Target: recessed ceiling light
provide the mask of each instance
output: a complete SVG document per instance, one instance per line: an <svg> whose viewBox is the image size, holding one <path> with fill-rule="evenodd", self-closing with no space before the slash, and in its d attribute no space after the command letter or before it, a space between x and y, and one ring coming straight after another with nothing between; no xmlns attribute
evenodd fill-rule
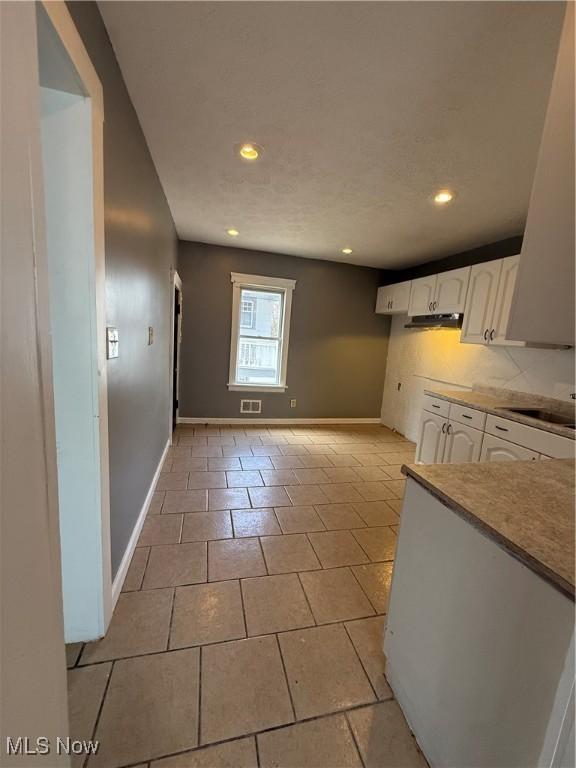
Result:
<svg viewBox="0 0 576 768"><path fill-rule="evenodd" d="M231 228L227 230L227 234L230 236L235 237L239 235L239 231L233 228Z"/></svg>
<svg viewBox="0 0 576 768"><path fill-rule="evenodd" d="M259 156L261 152L261 148L257 145L251 142L241 144L239 151L241 157L246 160L252 161L256 160Z"/></svg>
<svg viewBox="0 0 576 768"><path fill-rule="evenodd" d="M343 248L341 252L346 255L350 255L353 252L351 248Z"/></svg>
<svg viewBox="0 0 576 768"><path fill-rule="evenodd" d="M434 197L434 202L438 205L445 205L453 200L454 194L450 190L446 189L442 189L437 192Z"/></svg>

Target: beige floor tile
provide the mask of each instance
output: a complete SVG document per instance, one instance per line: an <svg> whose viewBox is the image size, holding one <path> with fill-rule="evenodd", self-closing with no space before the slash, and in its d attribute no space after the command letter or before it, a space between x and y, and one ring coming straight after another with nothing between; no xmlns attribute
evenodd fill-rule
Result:
<svg viewBox="0 0 576 768"><path fill-rule="evenodd" d="M324 469L326 475L332 483L343 483L358 482L360 478L354 467L332 467Z"/></svg>
<svg viewBox="0 0 576 768"><path fill-rule="evenodd" d="M224 581L220 582L181 587L176 589L170 639L170 649L212 643L241 638L246 636L240 587L238 581Z"/></svg>
<svg viewBox="0 0 576 768"><path fill-rule="evenodd" d="M98 753L90 759L90 768L114 768L135 763L194 748L197 744L198 719L199 649L186 649L171 652L130 659L121 660L115 664L96 733L96 738L101 743Z"/></svg>
<svg viewBox="0 0 576 768"><path fill-rule="evenodd" d="M349 568L337 568L299 574L300 578L317 623L321 624L354 619L374 615L374 610Z"/></svg>
<svg viewBox="0 0 576 768"><path fill-rule="evenodd" d="M211 471L236 470L242 469L239 458L237 457L208 458L208 469Z"/></svg>
<svg viewBox="0 0 576 768"><path fill-rule="evenodd" d="M180 540L183 516L179 514L159 515L146 518L137 545L139 547L163 544L178 543Z"/></svg>
<svg viewBox="0 0 576 768"><path fill-rule="evenodd" d="M300 457L302 463L305 468L325 468L334 469L333 465L330 462L328 456L320 453L311 455Z"/></svg>
<svg viewBox="0 0 576 768"><path fill-rule="evenodd" d="M286 535L260 538L269 574L290 573L317 569L321 567L319 562L305 534Z"/></svg>
<svg viewBox="0 0 576 768"><path fill-rule="evenodd" d="M251 457L254 455L250 447L245 447L241 448L237 446L222 446L223 457Z"/></svg>
<svg viewBox="0 0 576 768"><path fill-rule="evenodd" d="M366 768L399 768L427 768L427 765L410 731L398 704L394 701L388 701L348 713L348 718L363 759Z"/></svg>
<svg viewBox="0 0 576 768"><path fill-rule="evenodd" d="M200 489L223 488L227 488L226 479L226 473L223 471L205 471L201 472L189 472L188 489Z"/></svg>
<svg viewBox="0 0 576 768"><path fill-rule="evenodd" d="M152 494L152 498L148 510L148 514L151 515L159 514L161 512L161 508L164 501L165 495L165 491L156 491Z"/></svg>
<svg viewBox="0 0 576 768"><path fill-rule="evenodd" d="M191 451L192 457L201 457L214 458L223 456L223 448L219 446L194 446L193 444Z"/></svg>
<svg viewBox="0 0 576 768"><path fill-rule="evenodd" d="M246 488L237 488L235 489L210 489L208 492L208 510L224 510L248 508L251 506ZM267 505L258 505L262 507Z"/></svg>
<svg viewBox="0 0 576 768"><path fill-rule="evenodd" d="M367 525L372 527L392 525L398 523L399 519L398 515L390 505L390 503L385 501L375 501L373 502L361 502L353 505L355 510Z"/></svg>
<svg viewBox="0 0 576 768"><path fill-rule="evenodd" d="M124 592L136 591L141 588L150 550L150 547L137 547L134 551L121 591Z"/></svg>
<svg viewBox="0 0 576 768"><path fill-rule="evenodd" d="M232 516L234 532L234 537L249 537L269 535L278 535L282 533L273 509L264 508L266 509L232 510Z"/></svg>
<svg viewBox="0 0 576 768"><path fill-rule="evenodd" d="M303 464L299 456L290 456L272 455L271 458L272 463L275 469L288 469L303 468Z"/></svg>
<svg viewBox="0 0 576 768"><path fill-rule="evenodd" d="M283 487L277 487L273 487L253 488L249 488L248 491L253 507L258 508L266 507L285 506L291 505L291 501Z"/></svg>
<svg viewBox="0 0 576 768"><path fill-rule="evenodd" d="M356 457L362 466L366 468L375 467L381 467L386 466L386 463L382 453L377 454L371 454L357 455Z"/></svg>
<svg viewBox="0 0 576 768"><path fill-rule="evenodd" d="M362 764L346 719L344 715L336 715L298 724L257 735L261 768L345 768L362 768Z"/></svg>
<svg viewBox="0 0 576 768"><path fill-rule="evenodd" d="M208 542L209 581L215 581L266 575L266 568L258 538L246 538Z"/></svg>
<svg viewBox="0 0 576 768"><path fill-rule="evenodd" d="M149 768L258 768L258 763L254 736L239 739L211 746L152 762Z"/></svg>
<svg viewBox="0 0 576 768"><path fill-rule="evenodd" d="M272 470L273 466L269 457L260 457L252 456L250 457L242 457L240 460L242 470Z"/></svg>
<svg viewBox="0 0 576 768"><path fill-rule="evenodd" d="M76 643L72 643L66 644L65 648L66 652L66 660L67 668L71 668L74 667L78 660L83 647L83 642L78 642Z"/></svg>
<svg viewBox="0 0 576 768"><path fill-rule="evenodd" d="M294 470L298 483L305 485L322 484L330 482L330 480L322 468L305 468L303 469L298 469Z"/></svg>
<svg viewBox="0 0 576 768"><path fill-rule="evenodd" d="M176 458L172 459L171 472L191 472L206 471L208 468L207 459L203 457L191 457L187 458Z"/></svg>
<svg viewBox="0 0 576 768"><path fill-rule="evenodd" d="M154 546L151 550L142 587L144 589L152 589L198 583L207 581L207 542L196 542L170 545Z"/></svg>
<svg viewBox="0 0 576 768"><path fill-rule="evenodd" d="M159 589L153 590L123 593L119 597L107 634L103 639L85 644L80 660L80 665L91 664L96 662L164 651L167 645L173 596L173 589Z"/></svg>
<svg viewBox="0 0 576 768"><path fill-rule="evenodd" d="M327 442L320 442L317 444L311 444L307 445L307 450L309 454L315 455L319 455L325 458L329 455L334 453L331 447ZM331 466L328 462L325 466Z"/></svg>
<svg viewBox="0 0 576 768"><path fill-rule="evenodd" d="M280 486L294 484L299 484L293 470L263 470L261 473L262 478L266 486Z"/></svg>
<svg viewBox="0 0 576 768"><path fill-rule="evenodd" d="M68 704L70 737L75 740L91 740L100 708L112 667L111 662L73 669L68 672ZM85 759L85 755L74 755L71 761L73 768L80 768Z"/></svg>
<svg viewBox="0 0 576 768"><path fill-rule="evenodd" d="M366 467L359 467L356 471L361 480L368 482L379 481L386 481L392 478L379 466L368 466Z"/></svg>
<svg viewBox="0 0 576 768"><path fill-rule="evenodd" d="M326 486L322 486L324 492L329 501L335 503L342 503L363 501L362 497L351 483L333 483Z"/></svg>
<svg viewBox="0 0 576 768"><path fill-rule="evenodd" d="M309 455L306 446L304 445L292 443L293 444L281 445L280 448L281 454L286 456Z"/></svg>
<svg viewBox="0 0 576 768"><path fill-rule="evenodd" d="M162 513L175 513L202 512L207 510L207 501L208 497L207 490L202 489L200 490L176 491L167 491L162 509Z"/></svg>
<svg viewBox="0 0 576 768"><path fill-rule="evenodd" d="M392 509L399 515L401 514L403 504L403 500L401 499L392 499L387 502Z"/></svg>
<svg viewBox="0 0 576 768"><path fill-rule="evenodd" d="M231 538L233 537L233 533L230 515L229 511L211 511L213 512L193 513L184 515L184 520L182 532L182 542L203 541Z"/></svg>
<svg viewBox="0 0 576 768"><path fill-rule="evenodd" d="M386 482L380 481L374 482L355 483L355 487L359 493L361 498L357 501L372 501L393 499L398 497L396 489L392 487L392 483L400 481L388 481Z"/></svg>
<svg viewBox="0 0 576 768"><path fill-rule="evenodd" d="M350 467L359 466L360 464L357 458L356 458L350 454L337 454L333 455L329 455L329 459L333 467Z"/></svg>
<svg viewBox="0 0 576 768"><path fill-rule="evenodd" d="M385 678L385 658L383 649L385 618L380 616L352 621L346 623L346 628L377 695L380 700L392 698L393 694Z"/></svg>
<svg viewBox="0 0 576 768"><path fill-rule="evenodd" d="M206 744L293 722L293 713L277 641L274 635L203 647L202 653L201 743Z"/></svg>
<svg viewBox="0 0 576 768"><path fill-rule="evenodd" d="M322 568L331 568L349 565L359 564L368 562L368 557L349 531L326 531L328 532L312 533L309 534L309 539L316 553L322 564Z"/></svg>
<svg viewBox="0 0 576 768"><path fill-rule="evenodd" d="M399 480L389 481L387 484L393 491L395 494L395 498L399 499L403 498L405 492L406 480Z"/></svg>
<svg viewBox="0 0 576 768"><path fill-rule="evenodd" d="M301 533L326 530L319 516L313 506L296 506L294 507L279 507L275 510L284 534Z"/></svg>
<svg viewBox="0 0 576 768"><path fill-rule="evenodd" d="M248 636L280 632L314 625L314 620L297 574L286 574L247 579L241 581Z"/></svg>
<svg viewBox="0 0 576 768"><path fill-rule="evenodd" d="M286 486L285 490L289 497L293 505L306 505L326 503L330 500L327 495L325 495L324 490L328 486L311 485L300 485Z"/></svg>
<svg viewBox="0 0 576 768"><path fill-rule="evenodd" d="M387 610L393 567L393 562L385 562L366 565L354 566L352 570L371 602L375 609L379 613L385 613Z"/></svg>
<svg viewBox="0 0 576 768"><path fill-rule="evenodd" d="M344 503L340 504L333 504L317 505L316 510L327 530L334 530L356 528L363 527L364 523L362 519L356 512L351 503Z"/></svg>
<svg viewBox="0 0 576 768"><path fill-rule="evenodd" d="M386 465L385 470L386 474L388 475L390 479L395 480L404 480L405 477L401 470L402 465Z"/></svg>
<svg viewBox="0 0 576 768"><path fill-rule="evenodd" d="M229 488L244 488L260 486L264 485L260 472L257 470L243 470L239 471L230 471L226 472L227 482Z"/></svg>
<svg viewBox="0 0 576 768"><path fill-rule="evenodd" d="M297 718L303 719L345 709L375 700L374 693L343 625L331 625L283 633L278 635Z"/></svg>
<svg viewBox="0 0 576 768"><path fill-rule="evenodd" d="M358 542L373 562L394 560L397 538L389 527L377 527L354 530L352 533Z"/></svg>
<svg viewBox="0 0 576 768"><path fill-rule="evenodd" d="M394 465L410 464L414 463L415 459L415 451L411 449L410 451L392 452L386 454L385 459L387 464Z"/></svg>
<svg viewBox="0 0 576 768"><path fill-rule="evenodd" d="M185 490L187 486L188 476L188 472L161 472L155 489L156 491L177 490Z"/></svg>
<svg viewBox="0 0 576 768"><path fill-rule="evenodd" d="M279 446L269 445L254 445L252 448L252 454L257 457L269 457L280 456L280 450Z"/></svg>

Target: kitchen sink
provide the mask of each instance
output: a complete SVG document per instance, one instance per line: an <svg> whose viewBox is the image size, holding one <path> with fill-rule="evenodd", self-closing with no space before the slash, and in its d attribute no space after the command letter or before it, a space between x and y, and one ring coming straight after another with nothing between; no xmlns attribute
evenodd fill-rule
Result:
<svg viewBox="0 0 576 768"><path fill-rule="evenodd" d="M573 416L566 416L549 410L534 408L510 407L502 407L498 410L502 410L511 412L526 416L537 420L559 425L574 429L576 428L575 420Z"/></svg>

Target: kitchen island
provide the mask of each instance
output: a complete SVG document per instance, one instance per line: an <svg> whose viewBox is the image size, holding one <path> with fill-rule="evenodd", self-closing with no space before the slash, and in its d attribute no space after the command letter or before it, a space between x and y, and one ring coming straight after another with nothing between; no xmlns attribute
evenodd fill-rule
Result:
<svg viewBox="0 0 576 768"><path fill-rule="evenodd" d="M431 766L519 766L574 766L573 742L574 696L574 464L572 460L474 464L410 466L402 468L408 479L400 527L384 645L387 661L386 674L407 719Z"/></svg>

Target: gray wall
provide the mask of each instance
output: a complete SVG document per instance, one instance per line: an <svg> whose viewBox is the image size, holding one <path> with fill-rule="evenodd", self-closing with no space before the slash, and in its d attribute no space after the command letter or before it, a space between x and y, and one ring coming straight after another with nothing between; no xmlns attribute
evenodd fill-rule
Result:
<svg viewBox="0 0 576 768"><path fill-rule="evenodd" d="M170 405L169 400L169 362L170 270L176 261L176 236L170 212L105 28L95 2L69 2L68 7L103 85L105 108L104 137L105 226L107 324L119 327L119 358L108 362L112 571L114 576L124 553L168 437ZM154 345L147 346L148 326L154 326Z"/></svg>
<svg viewBox="0 0 576 768"><path fill-rule="evenodd" d="M252 395L228 391L232 293L230 273L235 272L295 279L297 283L293 297L287 377L288 390L284 393L256 393L252 397L263 400L262 418L350 418L378 417L380 411L388 344L389 318L374 314L380 270L263 252L188 242L179 242L178 270L183 282L183 333L181 357L179 412L182 417L240 417L240 399ZM299 401L296 410L289 407L290 397Z"/></svg>

